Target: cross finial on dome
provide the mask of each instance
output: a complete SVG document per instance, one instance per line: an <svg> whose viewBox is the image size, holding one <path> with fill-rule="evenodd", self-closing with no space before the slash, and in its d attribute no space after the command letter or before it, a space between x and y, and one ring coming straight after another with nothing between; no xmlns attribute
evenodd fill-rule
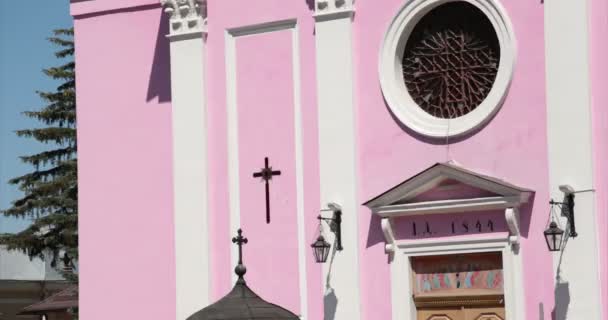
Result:
<svg viewBox="0 0 608 320"><path fill-rule="evenodd" d="M242 248L243 244L247 244L248 243L248 239L242 236L242 229L239 228L237 232L239 234L235 237L233 237L232 242L238 245L239 251L239 257L238 264L235 268L235 272L239 277L239 278L236 283L240 283L244 284L246 282L245 281L243 277L246 272L246 268L243 264L242 259Z"/></svg>

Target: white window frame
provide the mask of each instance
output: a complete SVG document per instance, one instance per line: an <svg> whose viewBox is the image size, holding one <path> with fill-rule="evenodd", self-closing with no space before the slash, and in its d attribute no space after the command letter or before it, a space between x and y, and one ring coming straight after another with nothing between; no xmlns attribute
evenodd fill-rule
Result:
<svg viewBox="0 0 608 320"><path fill-rule="evenodd" d="M519 246L510 244L508 234L498 233L489 237L481 238L472 236L453 240L441 240L435 239L411 241L396 241L393 260L390 267L391 281L392 319L416 319L416 309L413 299L413 291L411 258L420 256L475 253L486 252L501 252L503 261L504 291L506 320L519 320L525 318L524 307L524 299L521 257L521 250Z"/></svg>

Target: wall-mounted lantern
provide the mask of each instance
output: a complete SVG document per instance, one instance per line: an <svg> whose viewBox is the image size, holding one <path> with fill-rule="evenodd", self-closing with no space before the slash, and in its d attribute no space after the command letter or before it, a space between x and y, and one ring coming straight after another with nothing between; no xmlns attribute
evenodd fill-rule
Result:
<svg viewBox="0 0 608 320"><path fill-rule="evenodd" d="M336 235L336 251L342 251L343 249L342 245L341 232L342 213L340 205L333 203L328 204L328 208L320 211L329 211L333 212L333 216L330 218L325 218L320 215L316 218L319 220L319 224L321 228L322 221L327 222L330 227ZM331 247L330 243L327 242L321 233L317 240L310 246L313 250L313 254L317 263L326 263Z"/></svg>
<svg viewBox="0 0 608 320"><path fill-rule="evenodd" d="M557 202L551 199L549 203L551 206L551 222L548 228L544 232L545 237L549 251L559 251L562 249L563 237L565 232L560 228L554 220L554 211L553 209L556 205L567 219L567 224L569 232L568 236L574 238L578 236L576 229L574 213L574 197L575 191L570 185L560 185L559 188L565 195L564 202Z"/></svg>
<svg viewBox="0 0 608 320"><path fill-rule="evenodd" d="M313 250L313 254L317 263L324 263L326 262L329 255L330 250L331 246L324 238L323 235L319 235L317 239L311 246Z"/></svg>
<svg viewBox="0 0 608 320"><path fill-rule="evenodd" d="M552 221L550 224L549 228L544 231L544 235L546 240L549 251L555 252L556 251L560 251L562 246L562 242L564 231L560 228L558 226L556 222Z"/></svg>

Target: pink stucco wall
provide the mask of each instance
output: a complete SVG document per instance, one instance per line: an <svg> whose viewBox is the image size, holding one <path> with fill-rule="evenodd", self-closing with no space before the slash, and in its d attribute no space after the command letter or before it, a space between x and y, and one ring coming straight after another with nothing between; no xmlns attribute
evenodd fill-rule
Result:
<svg viewBox="0 0 608 320"><path fill-rule="evenodd" d="M73 6L77 42L82 272L81 314L83 319L132 318L171 319L175 317L175 265L173 243L171 113L166 19L154 0L76 2ZM524 282L527 319L550 319L553 303L552 261L541 236L547 219L548 179L542 6L533 1L503 1L513 23L518 42L517 65L507 99L495 118L480 131L452 142L449 149L441 142L430 141L410 132L392 117L380 91L377 67L379 49L385 30L403 1L386 0L380 5L375 1L358 1L354 23L354 61L359 165L359 199L363 202L435 163L453 159L465 167L535 190L530 204L522 210ZM300 311L295 226L294 131L291 30L236 39L237 78L241 163L241 222L250 241L245 257L252 287L268 300L281 303L296 312ZM225 47L225 29L279 20L297 18L303 129L305 239L309 244L315 236L319 206L318 152L314 23L309 1L258 0L253 4L237 0L208 1L207 90L210 159L209 163L212 295L216 300L231 288L230 240L228 182ZM363 205L358 212L362 319L391 319L389 266L379 222ZM263 186L249 175L261 167L266 154L283 175L272 182L273 198L273 218L278 224L267 226L264 221ZM308 319L323 319L323 294L320 268L307 253ZM294 248L283 256L275 254L285 246ZM285 287L276 292L271 288L278 283ZM279 268L289 270L289 274L276 274Z"/></svg>
<svg viewBox="0 0 608 320"><path fill-rule="evenodd" d="M591 77L591 95L593 130L594 176L594 186L596 190L596 213L598 221L597 226L599 238L600 270L600 276L602 296L602 310L604 318L608 317L608 231L608 183L608 165L606 161L608 157L608 111L606 107L608 103L608 90L605 89L608 82L608 63L606 59L608 52L608 43L605 36L608 31L608 2L600 0L592 0L589 13L590 19L589 29L590 33L590 43L591 63L590 67Z"/></svg>
<svg viewBox="0 0 608 320"><path fill-rule="evenodd" d="M251 241L247 248L245 256L250 273L247 280L261 296L276 296L275 302L297 314L300 313L298 266L298 243L297 214L296 155L292 50L292 38L291 31L285 30L248 37L238 40L236 45L237 55L238 92L237 97L239 122L240 194L241 226L246 230ZM269 164L275 171L280 169L281 175L273 177L270 183L271 224L266 222L265 201L265 183L259 178L253 178L252 174L264 166L264 157L269 157ZM251 83L265 83L261 86L252 86ZM262 46L265 50L258 50Z"/></svg>
<svg viewBox="0 0 608 320"><path fill-rule="evenodd" d="M159 6L133 10L117 11L111 14L92 14L75 18L78 124L80 240L80 318L85 319L171 319L175 317L175 268L173 236L171 114L168 51L167 42L159 33L165 33Z"/></svg>
<svg viewBox="0 0 608 320"><path fill-rule="evenodd" d="M253 287L264 299L282 304L297 313L301 310L299 298L299 272L297 250L297 229L295 188L294 85L292 70L292 30L284 30L238 37L235 41L238 121L241 198L241 223L250 241L245 255L248 272L247 278ZM305 240L307 244L313 242L317 225L316 217L319 209L316 93L314 27L308 4L304 1L261 0L252 5L236 0L208 2L209 13L207 46L208 88L209 141L212 152L209 165L211 192L210 200L212 249L213 298L218 299L230 289L233 266L230 260L230 239L228 167L227 113L225 34L227 29L296 18L300 51L295 53L299 63L303 142ZM307 246L306 263L308 298L307 319L322 319L323 309L322 304L321 265L315 264ZM283 173L271 182L271 225L265 223L264 186L250 175L262 167L265 155L270 158L270 164Z"/></svg>
<svg viewBox="0 0 608 320"><path fill-rule="evenodd" d="M526 309L527 319L550 319L553 306L552 258L548 252L542 236L547 216L548 183L543 26L543 6L533 1L502 1L512 21L518 46L517 63L509 93L502 108L490 123L480 131L465 138L452 142L449 149L440 141L430 141L410 132L392 117L379 88L377 64L379 51L383 36L392 18L403 2L398 0L386 0L380 5L372 1L361 1L357 3L357 13L354 21L356 82L360 163L361 199L365 201L428 167L435 162L455 160L462 166L491 175L536 191L532 204L522 210L523 238L522 243ZM363 306L363 319L391 319L391 307L386 297L390 296L389 270L378 220L371 217L370 211L362 208L359 219L361 258L361 287Z"/></svg>

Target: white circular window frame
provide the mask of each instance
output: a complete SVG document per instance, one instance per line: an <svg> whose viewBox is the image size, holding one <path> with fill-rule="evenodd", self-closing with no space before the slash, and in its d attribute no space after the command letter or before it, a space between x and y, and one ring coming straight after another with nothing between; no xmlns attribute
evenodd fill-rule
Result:
<svg viewBox="0 0 608 320"><path fill-rule="evenodd" d="M500 108L506 95L511 82L516 56L516 42L511 23L502 5L495 0L409 0L400 10L386 33L380 55L379 73L381 86L386 102L396 117L409 128L425 136L435 138L455 137L467 134L480 128L487 123ZM419 107L410 95L405 85L402 69L402 59L407 41L413 29L424 15L441 4L462 1L470 3L480 9L487 17L495 29L500 48L500 60L497 74L492 88L483 102L472 111L461 117L450 119L437 118L429 114Z"/></svg>

